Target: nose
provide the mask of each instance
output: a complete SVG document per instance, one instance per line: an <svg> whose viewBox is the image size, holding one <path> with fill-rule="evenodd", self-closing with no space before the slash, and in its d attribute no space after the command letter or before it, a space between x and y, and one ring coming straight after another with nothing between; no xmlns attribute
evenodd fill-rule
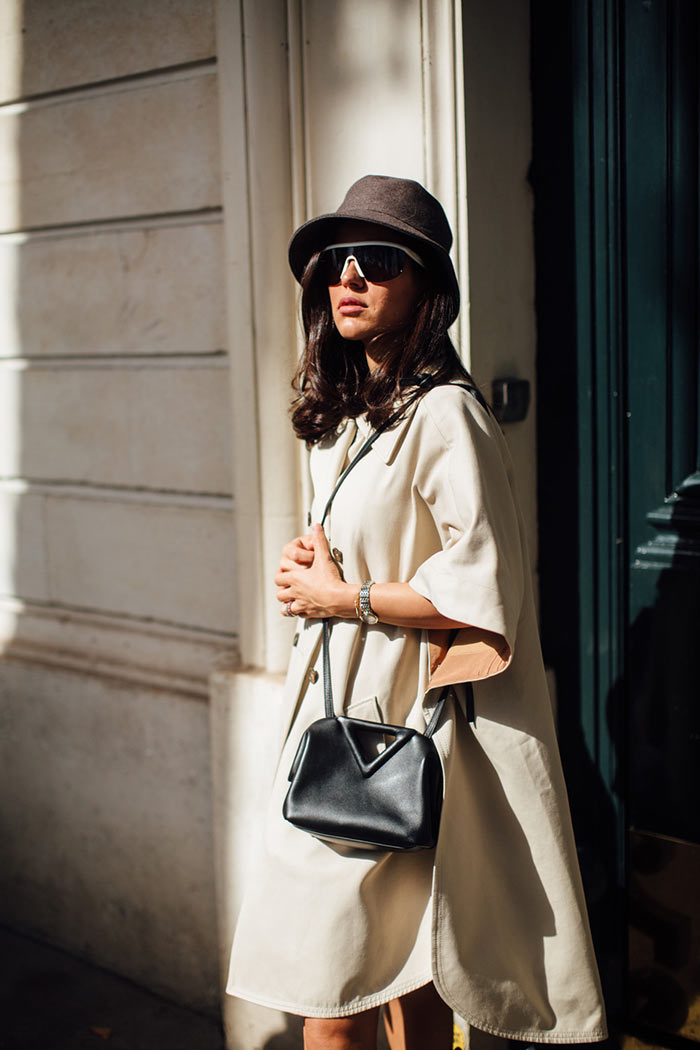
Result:
<svg viewBox="0 0 700 1050"><path fill-rule="evenodd" d="M340 283L345 287L358 287L364 285L364 278L358 271L354 257L348 257L341 276Z"/></svg>

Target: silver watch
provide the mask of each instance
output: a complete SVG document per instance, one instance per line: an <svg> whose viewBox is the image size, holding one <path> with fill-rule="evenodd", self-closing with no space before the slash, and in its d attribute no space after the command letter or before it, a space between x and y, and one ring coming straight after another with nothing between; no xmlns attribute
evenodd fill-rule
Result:
<svg viewBox="0 0 700 1050"><path fill-rule="evenodd" d="M375 581L367 581L362 584L359 593L359 609L360 619L367 624L372 625L378 623L378 617L372 609L370 602L370 589Z"/></svg>

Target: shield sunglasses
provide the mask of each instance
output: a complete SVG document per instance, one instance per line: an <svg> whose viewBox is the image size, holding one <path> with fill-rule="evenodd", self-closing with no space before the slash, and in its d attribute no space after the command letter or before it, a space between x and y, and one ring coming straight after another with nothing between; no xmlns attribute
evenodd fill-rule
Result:
<svg viewBox="0 0 700 1050"><path fill-rule="evenodd" d="M330 245L320 252L319 264L324 280L329 286L340 283L350 261L354 262L358 274L364 279L372 283L382 283L396 278L403 271L407 256L424 268L425 264L418 254L407 248L390 242L370 241L356 244L343 243Z"/></svg>

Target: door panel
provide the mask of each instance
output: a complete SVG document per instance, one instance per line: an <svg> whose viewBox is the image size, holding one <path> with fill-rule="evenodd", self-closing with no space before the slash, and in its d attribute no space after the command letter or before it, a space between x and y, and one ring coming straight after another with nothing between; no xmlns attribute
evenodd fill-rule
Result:
<svg viewBox="0 0 700 1050"><path fill-rule="evenodd" d="M698 350L697 302L698 284L698 177L697 4L634 1L622 4L622 179L625 233L622 272L624 287L627 455L626 480L630 558L628 628L628 677L629 823L635 827L700 843L700 705L695 653L700 637L700 556L700 517L695 515L700 487L687 481L698 465L697 432Z"/></svg>
<svg viewBox="0 0 700 1050"><path fill-rule="evenodd" d="M538 289L542 620L545 655L557 671L561 738L584 874L609 1005L627 1027L638 1025L686 1039L700 1040L700 896L696 879L700 854L700 689L696 655L700 650L700 466L698 454L698 297L699 5L692 0L569 0L552 20L546 0L533 0L534 165ZM576 563L576 574L545 561L555 536L564 537L560 556ZM576 582L576 593L566 595L576 614L567 621L561 616L562 579ZM570 143L562 139L562 100L549 101L557 89L569 103ZM572 230L571 258L562 255L560 231ZM548 406L557 398L570 408L566 420ZM546 295L553 282L569 292L569 298ZM561 365L562 346L571 348L571 362Z"/></svg>

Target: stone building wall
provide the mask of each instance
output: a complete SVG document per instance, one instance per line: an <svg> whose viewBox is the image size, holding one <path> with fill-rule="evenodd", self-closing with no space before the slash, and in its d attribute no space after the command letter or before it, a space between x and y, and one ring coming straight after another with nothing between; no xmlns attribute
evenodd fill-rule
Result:
<svg viewBox="0 0 700 1050"><path fill-rule="evenodd" d="M0 15L0 639L5 659L1 665L0 816L4 848L0 876L0 920L75 951L166 994L212 1009L217 1002L207 691L207 672L218 653L235 648L235 591L232 518L229 374L225 324L215 5L201 0L7 0Z"/></svg>

